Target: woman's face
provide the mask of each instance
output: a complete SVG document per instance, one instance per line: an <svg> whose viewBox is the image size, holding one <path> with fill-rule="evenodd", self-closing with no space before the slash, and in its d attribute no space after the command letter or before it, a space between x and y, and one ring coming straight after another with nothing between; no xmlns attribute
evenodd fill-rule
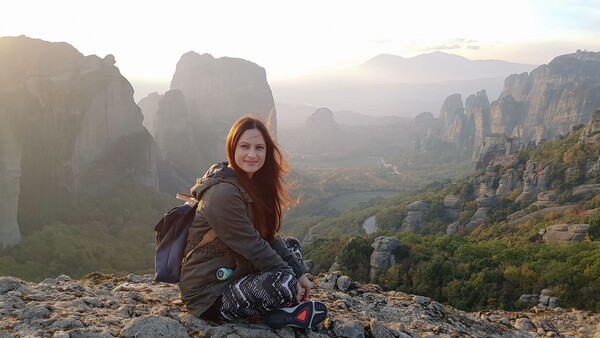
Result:
<svg viewBox="0 0 600 338"><path fill-rule="evenodd" d="M236 146L234 156L236 165L243 170L250 177L264 165L266 154L266 144L262 133L257 129L249 129L244 132L241 135Z"/></svg>

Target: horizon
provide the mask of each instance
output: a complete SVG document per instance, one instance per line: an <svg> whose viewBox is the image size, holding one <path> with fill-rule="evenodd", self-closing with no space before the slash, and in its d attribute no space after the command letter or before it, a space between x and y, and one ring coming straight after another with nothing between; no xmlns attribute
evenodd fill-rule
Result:
<svg viewBox="0 0 600 338"><path fill-rule="evenodd" d="M166 6L157 2L145 2L144 6L108 0L92 11L85 4L63 0L51 2L24 0L5 4L5 17L0 28L0 36L25 36L52 42L66 42L85 55L105 56L111 54L115 57L117 66L142 97L155 90L168 89L178 61L186 52L209 53L215 58L228 57L245 59L265 68L269 83L273 83L355 67L381 54L387 54L408 58L437 51L464 57L470 60L495 60L534 65L548 64L554 57L580 50L597 50L600 32L596 24L600 19L600 9L590 1L573 0L487 1L487 8L492 8L492 12L483 12L480 1L462 0L450 3L431 0L412 3L396 4L381 0L373 1L367 6L359 2L330 1L323 3L311 0L298 5L268 0L258 4L235 0L226 3L175 1Z"/></svg>
<svg viewBox="0 0 600 338"><path fill-rule="evenodd" d="M192 3L182 0L175 1L166 6L156 2L146 2L145 6L108 0L92 12L83 4L60 0L50 3L33 0L24 0L6 5L4 23L0 28L0 36L15 36L24 35L49 41L68 42L85 55L114 55L120 68L127 77L159 80L170 79L180 56L187 52L209 53L216 58L225 56L242 58L254 62L268 70L270 77L278 79L356 65L380 54L388 54L409 57L438 50L463 56L473 60L495 59L518 63L541 64L549 62L551 57L581 49L593 50L600 39L600 31L596 24L600 18L600 9L590 1L569 0L487 1L495 15L479 11L480 1L463 0L448 4L430 0L406 4L400 8L381 0L365 6L357 2L330 1L324 4L311 0L300 6L282 4L272 0L256 5L239 0L231 0L227 4L211 3ZM160 60L166 64L158 66L154 60Z"/></svg>

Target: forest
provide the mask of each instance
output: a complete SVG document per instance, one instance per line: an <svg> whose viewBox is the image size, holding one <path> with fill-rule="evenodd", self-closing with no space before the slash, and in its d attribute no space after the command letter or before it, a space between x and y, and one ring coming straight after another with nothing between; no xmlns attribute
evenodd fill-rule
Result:
<svg viewBox="0 0 600 338"><path fill-rule="evenodd" d="M578 142L580 128L575 128L570 134L553 141L544 143L534 150L523 150L516 155L518 162L514 167L522 172L524 164L530 159L550 165L550 181L561 203L575 206L565 211L533 216L522 224L510 225L506 216L520 212L530 213L540 208L529 201L516 201L517 194L510 194L498 201L498 207L488 214L484 222L467 235L462 228L462 235L445 235L445 227L449 222L442 211L442 199L449 194L457 194L463 199L459 222L464 225L477 209L470 180L484 174L483 170L475 171L471 176L459 181L434 182L423 188L388 199L365 203L321 224L325 229L323 233L331 235L318 238L307 250L306 257L312 260L314 271L325 271L336 261L341 267L342 271L354 279L363 282L369 282L369 259L373 249L370 245L377 236L397 236L401 244L394 254L396 265L378 275L375 282L385 289L425 295L463 310L476 311L488 308L519 310L529 305L518 301L522 294L538 294L544 289L550 289L560 301L560 306L600 311L600 210L600 194L584 201L572 195L572 188L582 184L599 183L599 177L587 177L586 172L591 160L599 157L600 149L597 144L583 144ZM538 232L547 226L560 223L575 224L589 224L587 238L584 242L563 244L545 243ZM406 214L406 206L416 200L426 201L430 206L425 217L425 225L417 233L390 231L399 227ZM355 235L365 217L370 214L377 215L380 232L369 235ZM496 168L496 185L500 177L510 166ZM340 236L344 233L351 234L351 238Z"/></svg>

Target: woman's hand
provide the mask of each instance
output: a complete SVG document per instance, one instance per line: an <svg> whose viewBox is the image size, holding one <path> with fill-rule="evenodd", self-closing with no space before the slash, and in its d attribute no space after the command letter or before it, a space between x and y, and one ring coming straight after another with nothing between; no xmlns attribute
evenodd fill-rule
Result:
<svg viewBox="0 0 600 338"><path fill-rule="evenodd" d="M305 276L307 275L302 275L298 280L298 286L297 284L298 292L297 297L296 297L299 303L300 302L305 301L309 299L311 294L311 289L313 285L311 281Z"/></svg>

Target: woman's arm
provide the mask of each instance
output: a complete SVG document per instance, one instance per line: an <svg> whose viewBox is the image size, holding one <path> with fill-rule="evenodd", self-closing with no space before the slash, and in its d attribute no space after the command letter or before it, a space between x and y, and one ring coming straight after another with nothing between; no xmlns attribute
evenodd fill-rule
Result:
<svg viewBox="0 0 600 338"><path fill-rule="evenodd" d="M260 271L267 271L271 270L282 271L295 275L294 271L260 235L254 226L247 213L246 206L238 187L230 183L219 183L207 189L202 198L202 203L199 207L202 214L221 240L233 250L246 258Z"/></svg>
<svg viewBox="0 0 600 338"><path fill-rule="evenodd" d="M278 236L275 240L270 243L270 245L277 253L293 270L296 278L300 278L305 273L309 270L305 263L300 259L295 256L289 249L283 240Z"/></svg>

